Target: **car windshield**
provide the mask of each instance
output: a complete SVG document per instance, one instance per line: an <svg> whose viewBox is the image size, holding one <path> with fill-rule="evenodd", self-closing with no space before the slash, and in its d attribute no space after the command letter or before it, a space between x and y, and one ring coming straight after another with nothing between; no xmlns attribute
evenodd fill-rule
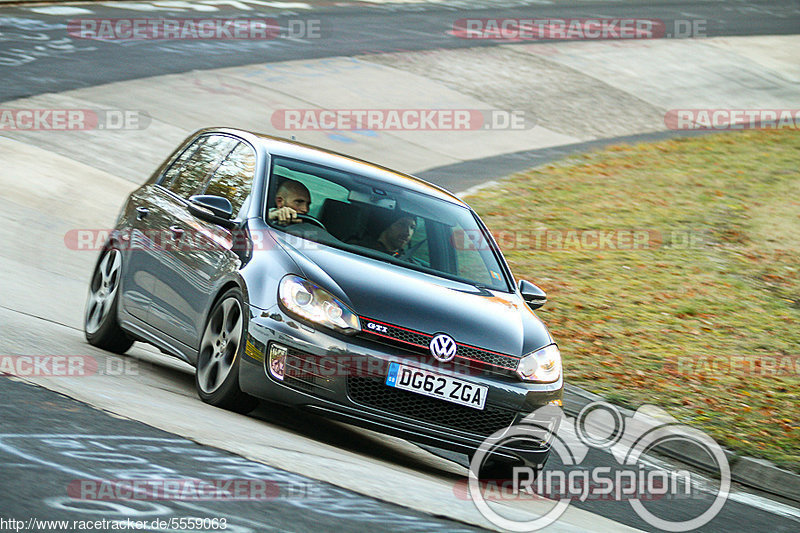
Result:
<svg viewBox="0 0 800 533"><path fill-rule="evenodd" d="M470 209L428 195L341 170L287 158L273 157L272 161L267 220L272 227L306 239L353 253L479 287L508 292L509 286L494 250ZM292 214L287 208L301 216L293 221L286 218Z"/></svg>

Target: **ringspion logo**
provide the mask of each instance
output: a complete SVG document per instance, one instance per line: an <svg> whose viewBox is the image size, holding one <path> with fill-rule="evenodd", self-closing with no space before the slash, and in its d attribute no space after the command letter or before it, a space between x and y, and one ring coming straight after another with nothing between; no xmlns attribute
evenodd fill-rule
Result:
<svg viewBox="0 0 800 533"><path fill-rule="evenodd" d="M567 418L561 409L553 405L541 407L516 424L498 431L482 442L472 457L467 488L460 482L453 487L457 497L470 497L481 514L495 525L505 530L518 531L535 531L551 525L559 519L574 500L626 501L640 518L655 528L673 532L690 531L705 525L719 513L727 500L731 484L730 466L722 447L703 432L678 422L659 407L644 405L629 417L608 402L594 402L585 406L574 419ZM486 461L494 452L512 449L537 449L547 448L560 459L558 468L541 470L531 466L513 466L510 480L499 480L501 487L488 491L486 480L482 483L479 475ZM716 464L715 488L711 488L709 480L699 483L694 480L695 474L686 470L664 469L645 460L647 454L660 445L669 442L680 442L682 447L707 456ZM524 521L505 516L489 503L505 499L539 499L546 498L553 504L549 510L533 519ZM667 498L676 499L695 498L705 500L713 494L713 502L700 506L687 516L659 516L647 508L646 502ZM615 458L614 466L599 466L593 461L585 461L591 449L605 450Z"/></svg>

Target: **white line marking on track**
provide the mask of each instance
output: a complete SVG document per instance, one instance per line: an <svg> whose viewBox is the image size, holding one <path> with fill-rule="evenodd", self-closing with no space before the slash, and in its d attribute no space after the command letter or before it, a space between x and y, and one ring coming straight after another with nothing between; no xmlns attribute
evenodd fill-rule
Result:
<svg viewBox="0 0 800 533"><path fill-rule="evenodd" d="M161 7L165 7L171 9L185 9L206 12L217 12L219 9L211 5L180 0L166 0L164 1L153 2L153 5Z"/></svg>
<svg viewBox="0 0 800 533"><path fill-rule="evenodd" d="M300 2L290 2L270 1L250 0L246 0L247 2L252 4L283 9L311 9L311 6L309 4Z"/></svg>
<svg viewBox="0 0 800 533"><path fill-rule="evenodd" d="M800 522L800 509L791 506L768 498L745 492L731 492L728 497L730 499L754 508L769 512L769 513L793 519Z"/></svg>
<svg viewBox="0 0 800 533"><path fill-rule="evenodd" d="M41 14L50 15L66 15L89 14L93 12L88 9L70 6L43 6L41 7L33 7L27 8L27 10Z"/></svg>
<svg viewBox="0 0 800 533"><path fill-rule="evenodd" d="M227 6L246 11L251 11L253 6L261 6L287 10L298 9L313 9L309 4L302 2L290 2L255 0L205 0L198 2L191 2L180 0L163 0L152 2L102 2L102 6L144 12L167 11L190 11L213 12L219 11L218 6Z"/></svg>
<svg viewBox="0 0 800 533"><path fill-rule="evenodd" d="M154 5L146 3L124 2L108 2L106 3L102 3L103 6L123 9L137 11L160 11L169 10L169 8L163 7L158 7Z"/></svg>

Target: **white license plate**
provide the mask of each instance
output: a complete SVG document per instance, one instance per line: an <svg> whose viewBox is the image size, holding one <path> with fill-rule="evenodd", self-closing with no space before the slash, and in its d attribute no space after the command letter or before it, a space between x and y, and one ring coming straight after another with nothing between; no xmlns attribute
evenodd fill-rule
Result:
<svg viewBox="0 0 800 533"><path fill-rule="evenodd" d="M481 410L484 408L488 387L472 383L462 380L397 363L391 363L385 383L389 386L413 392Z"/></svg>

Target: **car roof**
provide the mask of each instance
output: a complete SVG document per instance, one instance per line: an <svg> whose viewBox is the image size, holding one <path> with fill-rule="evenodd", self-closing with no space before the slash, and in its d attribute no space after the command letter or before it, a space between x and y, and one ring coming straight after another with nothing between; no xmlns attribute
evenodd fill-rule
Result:
<svg viewBox="0 0 800 533"><path fill-rule="evenodd" d="M270 135L231 128L206 128L197 134L214 132L227 133L244 138L255 145L262 145L268 154L298 159L343 170L375 179L375 180L409 189L453 203L461 206L468 207L464 202L445 189L415 176L399 172L380 165L344 154L328 150L296 141Z"/></svg>

